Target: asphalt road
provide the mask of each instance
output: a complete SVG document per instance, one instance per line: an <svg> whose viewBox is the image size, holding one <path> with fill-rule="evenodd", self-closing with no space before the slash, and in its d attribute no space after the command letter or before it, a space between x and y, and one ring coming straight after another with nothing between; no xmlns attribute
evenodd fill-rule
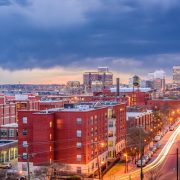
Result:
<svg viewBox="0 0 180 180"><path fill-rule="evenodd" d="M158 176L158 174L162 173L162 176L156 179L159 180L176 180L175 176L176 174L176 168L175 170L176 162L176 158L175 154L176 152L176 148L179 147L180 149L180 125L174 132L170 133L166 137L168 140L165 145L161 151L157 153L157 157L145 167L144 166L143 170L145 174L145 178L143 179L149 179L149 177L148 177L150 172L155 172ZM113 179L118 180L124 180L128 179L137 180L141 179L139 177L140 170L138 169L133 172L123 175L115 175Z"/></svg>
<svg viewBox="0 0 180 180"><path fill-rule="evenodd" d="M179 134L176 139L167 155L163 163L161 168L156 170L162 175L160 175L159 180L176 180L177 178L176 174L177 172L176 164L177 158L176 151L178 147L179 149L179 155L180 153L180 134ZM178 170L179 174L179 178L180 176L180 168ZM180 159L180 154L179 157L178 159ZM180 165L180 160L179 163ZM179 179L180 180L180 177Z"/></svg>

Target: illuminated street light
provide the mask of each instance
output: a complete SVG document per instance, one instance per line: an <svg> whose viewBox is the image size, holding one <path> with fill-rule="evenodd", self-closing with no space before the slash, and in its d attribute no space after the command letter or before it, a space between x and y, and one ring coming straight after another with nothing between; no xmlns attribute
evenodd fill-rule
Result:
<svg viewBox="0 0 180 180"><path fill-rule="evenodd" d="M128 171L128 154L126 152L124 155L126 164L125 165L125 173L129 172Z"/></svg>

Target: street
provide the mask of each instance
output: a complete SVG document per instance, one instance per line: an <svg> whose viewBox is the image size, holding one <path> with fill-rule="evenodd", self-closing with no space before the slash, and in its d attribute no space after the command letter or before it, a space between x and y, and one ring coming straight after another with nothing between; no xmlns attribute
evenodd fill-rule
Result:
<svg viewBox="0 0 180 180"><path fill-rule="evenodd" d="M166 180L170 178L172 180L174 180L176 175L176 148L179 147L180 139L180 126L178 126L178 128L172 132L168 132L162 140L161 142L164 147L160 150L156 152L154 157L153 158L149 163L149 164L144 167L143 170L145 177L144 179L148 179L150 172L158 170L159 176L161 172L162 173L161 180ZM119 173L110 176L106 176L103 178L104 180L113 179L121 180L122 179L131 179L136 180L140 179L139 175L140 173L140 169L137 169L133 171L126 174L117 174ZM165 143L166 141L166 145Z"/></svg>

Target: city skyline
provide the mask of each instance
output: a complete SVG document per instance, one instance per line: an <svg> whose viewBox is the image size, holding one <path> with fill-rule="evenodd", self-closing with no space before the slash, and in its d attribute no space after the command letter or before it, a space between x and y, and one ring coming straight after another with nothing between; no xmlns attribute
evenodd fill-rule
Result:
<svg viewBox="0 0 180 180"><path fill-rule="evenodd" d="M69 80L82 80L81 74L85 71L90 71L95 69L99 66L108 66L115 75L121 78L122 82L127 82L129 77L135 74L142 76L147 73L160 69L165 71L168 79L170 79L172 74L172 65L179 65L180 54L179 50L180 44L178 33L180 28L178 19L179 15L180 3L176 0L145 1L139 0L134 1L130 0L126 1L123 0L119 1L115 0L111 1L93 0L81 1L71 0L70 2L54 0L53 4L50 0L41 0L37 1L29 0L21 1L17 0L1 1L0 2L0 22L2 26L0 30L0 71L1 79L0 83L64 83Z"/></svg>

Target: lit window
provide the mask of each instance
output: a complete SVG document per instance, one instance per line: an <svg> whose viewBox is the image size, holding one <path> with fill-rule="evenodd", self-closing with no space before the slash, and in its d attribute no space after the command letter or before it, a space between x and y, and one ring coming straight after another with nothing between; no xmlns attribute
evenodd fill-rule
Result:
<svg viewBox="0 0 180 180"><path fill-rule="evenodd" d="M52 150L52 146L50 146L50 153Z"/></svg>
<svg viewBox="0 0 180 180"><path fill-rule="evenodd" d="M76 156L77 161L81 161L82 159L82 155L77 155L77 158Z"/></svg>
<svg viewBox="0 0 180 180"><path fill-rule="evenodd" d="M81 142L77 142L76 145L77 148L81 148L82 147L82 143Z"/></svg>
<svg viewBox="0 0 180 180"><path fill-rule="evenodd" d="M82 123L82 119L81 118L77 118L76 120L76 124L78 124L78 125Z"/></svg>
<svg viewBox="0 0 180 180"><path fill-rule="evenodd" d="M50 121L50 128L52 128L52 121Z"/></svg>
<svg viewBox="0 0 180 180"><path fill-rule="evenodd" d="M28 145L27 141L23 141L23 147L28 147Z"/></svg>
<svg viewBox="0 0 180 180"><path fill-rule="evenodd" d="M22 118L23 124L27 124L27 117L24 117Z"/></svg>
<svg viewBox="0 0 180 180"><path fill-rule="evenodd" d="M77 138L78 137L82 137L82 133L81 130L77 130L76 133Z"/></svg>
<svg viewBox="0 0 180 180"><path fill-rule="evenodd" d="M113 137L113 131L109 131L108 133L108 137Z"/></svg>
<svg viewBox="0 0 180 180"><path fill-rule="evenodd" d="M52 140L52 134L50 134L50 140Z"/></svg>
<svg viewBox="0 0 180 180"><path fill-rule="evenodd" d="M108 141L108 145L109 147L113 147L113 141Z"/></svg>
<svg viewBox="0 0 180 180"><path fill-rule="evenodd" d="M14 129L9 129L9 137L14 137Z"/></svg>

